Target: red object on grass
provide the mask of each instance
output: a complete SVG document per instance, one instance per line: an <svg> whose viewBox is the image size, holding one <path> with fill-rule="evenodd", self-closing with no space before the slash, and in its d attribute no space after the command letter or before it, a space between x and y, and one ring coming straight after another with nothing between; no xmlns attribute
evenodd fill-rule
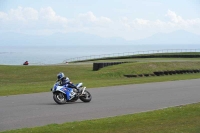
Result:
<svg viewBox="0 0 200 133"><path fill-rule="evenodd" d="M22 64L24 65L28 65L29 64L28 61L26 61Z"/></svg>

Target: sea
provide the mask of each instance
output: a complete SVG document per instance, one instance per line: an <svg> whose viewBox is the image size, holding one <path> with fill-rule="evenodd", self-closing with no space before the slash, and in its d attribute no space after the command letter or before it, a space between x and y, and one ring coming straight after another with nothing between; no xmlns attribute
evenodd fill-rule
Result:
<svg viewBox="0 0 200 133"><path fill-rule="evenodd" d="M91 45L62 46L8 46L1 46L0 44L0 65L21 65L26 61L28 61L30 65L44 65L55 64L66 63L72 61L88 59L104 57L108 57L119 56L135 54L155 53L170 52L200 52L200 44L176 45L166 45L168 44L162 45L144 45L140 44L142 45Z"/></svg>

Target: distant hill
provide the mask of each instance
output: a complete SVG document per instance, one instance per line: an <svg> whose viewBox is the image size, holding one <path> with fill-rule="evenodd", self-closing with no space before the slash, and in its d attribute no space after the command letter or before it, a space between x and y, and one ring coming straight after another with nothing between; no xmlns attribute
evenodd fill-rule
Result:
<svg viewBox="0 0 200 133"><path fill-rule="evenodd" d="M102 38L98 36L90 34L80 33L69 33L65 34L61 33L57 33L50 35L41 35L39 36L35 35L31 35L16 33L8 32L6 33L1 33L0 36L0 45L34 45L32 46L39 45L37 46L44 45L50 46L57 45L121 45L127 42L127 41L121 38Z"/></svg>
<svg viewBox="0 0 200 133"><path fill-rule="evenodd" d="M153 36L143 39L135 41L133 41L134 43L139 44L200 44L200 35L197 35L183 30L179 30L174 32L168 33L158 33L153 35Z"/></svg>
<svg viewBox="0 0 200 133"><path fill-rule="evenodd" d="M103 38L96 35L81 33L69 33L65 34L61 33L56 33L48 36L42 35L39 36L35 35L31 35L16 33L9 32L0 34L0 45L7 45L5 46L12 45L30 45L37 46L44 45L48 46L61 45L120 45L141 44L200 44L200 36L186 31L181 30L166 34L164 33L158 33L150 37L144 39L129 41L124 40L126 39L113 37L114 38Z"/></svg>

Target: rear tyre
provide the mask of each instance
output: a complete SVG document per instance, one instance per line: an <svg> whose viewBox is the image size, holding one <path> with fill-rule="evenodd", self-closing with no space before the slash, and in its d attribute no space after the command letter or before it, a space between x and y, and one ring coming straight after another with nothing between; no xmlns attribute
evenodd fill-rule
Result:
<svg viewBox="0 0 200 133"><path fill-rule="evenodd" d="M60 92L55 92L53 95L53 97L54 101L58 104L62 104L66 103L66 98L64 94Z"/></svg>
<svg viewBox="0 0 200 133"><path fill-rule="evenodd" d="M84 102L90 102L92 98L91 94L86 90L85 90L83 95L80 96L80 100Z"/></svg>

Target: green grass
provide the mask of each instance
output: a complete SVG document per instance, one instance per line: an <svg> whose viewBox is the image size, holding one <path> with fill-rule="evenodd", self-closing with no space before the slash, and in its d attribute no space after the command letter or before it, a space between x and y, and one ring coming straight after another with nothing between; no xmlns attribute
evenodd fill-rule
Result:
<svg viewBox="0 0 200 133"><path fill-rule="evenodd" d="M76 65L77 64L67 65L43 66L3 66L5 65L0 66L0 96L9 95L22 94L29 93L46 92L50 90L56 80L56 75L60 72L64 72L74 83L83 82L86 87L89 88L99 87L120 85L131 84L137 84L151 82L171 81L176 80L194 79L200 77L200 74L189 74L177 75L158 77L133 78L127 78L122 75L127 74L135 74L152 73L155 71L165 70L188 69L200 69L200 62L196 61L190 62L184 61L186 62L142 62L128 63L106 67L97 71L92 71L92 64Z"/></svg>
<svg viewBox="0 0 200 133"><path fill-rule="evenodd" d="M200 67L200 62L148 62L150 63L142 62L138 62L134 63L127 63L119 65L117 65L109 67L105 67L104 69L100 69L101 72L105 75L109 76L113 74L118 74L118 76L123 76L123 74L138 74L149 73L153 73L155 71L175 70L193 69L199 69Z"/></svg>
<svg viewBox="0 0 200 133"><path fill-rule="evenodd" d="M200 73L194 74L184 74L167 76L135 78L127 78L122 75L127 74L134 74L151 73L155 71L185 69L200 69L200 63L198 59L157 59L134 59L135 62L106 67L97 71L92 71L92 63L83 63L75 64L71 63L68 65L42 66L0 66L0 96L9 95L44 92L49 91L56 79L57 72L63 72L75 83L82 82L89 88L130 84L136 84L152 82L157 82L179 80L200 78ZM79 122L73 122L61 124L53 124L41 127L28 128L10 131L6 131L6 133L44 133L48 132L55 133L59 132L76 133L80 132L85 133L95 132L96 133L130 133L134 132L139 133L180 133L178 132L187 133L200 133L200 103L184 106L170 108L142 113L114 117L95 120L91 120Z"/></svg>
<svg viewBox="0 0 200 133"><path fill-rule="evenodd" d="M78 132L85 133L199 133L200 131L200 103L196 103L196 104L168 108L154 111L140 113L121 116L107 118L77 122L70 122L62 124L51 124L46 126L31 128L27 128L2 132L5 133L50 133L48 132L55 133L80 133Z"/></svg>

